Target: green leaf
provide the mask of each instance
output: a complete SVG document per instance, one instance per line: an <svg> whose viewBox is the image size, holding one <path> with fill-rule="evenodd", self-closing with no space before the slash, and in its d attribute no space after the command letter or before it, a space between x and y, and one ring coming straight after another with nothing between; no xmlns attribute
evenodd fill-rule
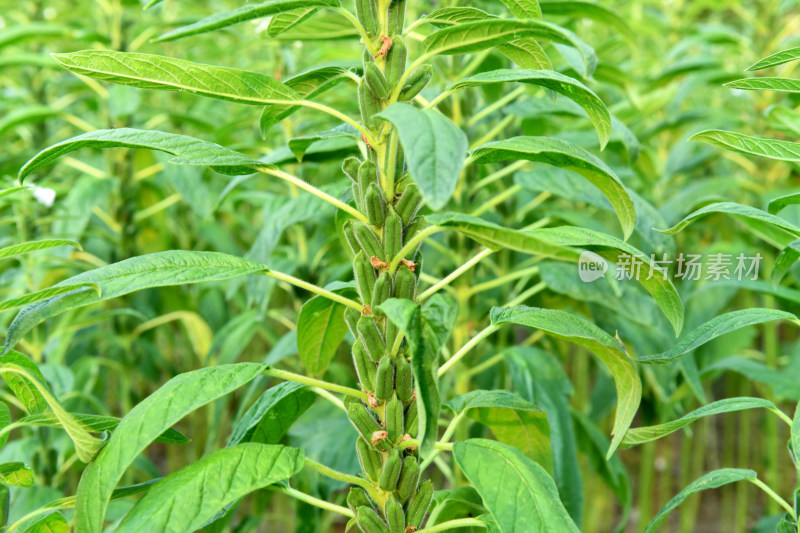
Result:
<svg viewBox="0 0 800 533"><path fill-rule="evenodd" d="M628 356L624 345L613 337L582 317L565 311L519 306L508 308L492 308L490 316L493 325L517 324L539 329L558 338L564 339L584 347L593 352L609 370L614 378L618 397L616 415L612 431L613 439L606 457L610 457L618 447L631 424L638 408L641 398L642 384L634 364Z"/></svg>
<svg viewBox="0 0 800 533"><path fill-rule="evenodd" d="M755 480L757 476L756 472L751 470L727 468L713 471L706 474L697 479L680 492L666 504L662 507L656 515L646 527L643 533L651 533L657 530L667 517L667 515L675 509L689 497L694 494L709 489L714 489L727 484L745 480Z"/></svg>
<svg viewBox="0 0 800 533"><path fill-rule="evenodd" d="M483 164L513 160L526 160L540 162L573 171L584 177L602 192L613 206L622 227L626 240L630 235L635 227L636 215L633 201L622 183L613 170L592 154L581 147L563 140L545 137L529 137L515 137L486 144L475 149L471 152L470 162Z"/></svg>
<svg viewBox="0 0 800 533"><path fill-rule="evenodd" d="M800 203L800 193L795 193L783 196L774 199L769 202L768 207L768 213L772 215L776 215L782 211L786 207L790 205L795 205Z"/></svg>
<svg viewBox="0 0 800 533"><path fill-rule="evenodd" d="M29 380L19 374L7 373L3 373L3 379L11 390L14 395L22 404L24 409L31 414L39 414L47 411L48 405L44 398L34 384ZM23 354L12 350L11 350L0 357L0 363L10 363L25 369L39 380L44 382L44 378L36 364Z"/></svg>
<svg viewBox="0 0 800 533"><path fill-rule="evenodd" d="M799 476L800 474L800 402L798 402L794 415L791 427L790 438L790 448L792 453L796 471Z"/></svg>
<svg viewBox="0 0 800 533"><path fill-rule="evenodd" d="M502 533L527 533L531 531L554 533L579 532L578 528L571 519L559 498L557 489L553 481L544 469L515 448L501 443L482 439L471 439L454 443L454 458L464 474L481 496L492 517Z"/></svg>
<svg viewBox="0 0 800 533"><path fill-rule="evenodd" d="M228 443L229 447L244 442L255 442L269 444L277 444L291 426L314 402L317 396L303 385L293 382L284 382L266 390L241 417L236 423Z"/></svg>
<svg viewBox="0 0 800 533"><path fill-rule="evenodd" d="M774 67L789 62L800 59L800 47L795 47L790 49L784 50L771 55L757 62L746 69L748 71L755 71Z"/></svg>
<svg viewBox="0 0 800 533"><path fill-rule="evenodd" d="M275 16L271 17L267 30L267 34L271 37L275 38L289 30L300 24L318 12L318 8L307 8L279 14Z"/></svg>
<svg viewBox="0 0 800 533"><path fill-rule="evenodd" d="M472 7L445 7L434 10L430 13L423 16L421 22L428 23L440 28L448 26L489 19L496 17L480 9Z"/></svg>
<svg viewBox="0 0 800 533"><path fill-rule="evenodd" d="M69 533L69 527L67 521L58 513L51 513L33 524L24 530L24 533Z"/></svg>
<svg viewBox="0 0 800 533"><path fill-rule="evenodd" d="M796 80L787 78L767 77L757 77L755 78L747 78L733 81L723 84L726 87L743 90L770 90L795 93L800 92L800 80Z"/></svg>
<svg viewBox="0 0 800 533"><path fill-rule="evenodd" d="M241 387L263 372L265 365L249 363L206 368L178 375L133 408L122 420L94 461L84 470L78 487L76 504L75 529L83 533L100 533L103 529L104 518L112 492L128 467L144 449L160 435L189 413Z"/></svg>
<svg viewBox="0 0 800 533"><path fill-rule="evenodd" d="M417 398L420 448L424 455L432 451L438 432L438 422L441 405L441 399L438 388L438 355L454 326L457 315L457 306L454 301L436 293L421 306L406 299L391 298L379 306L379 310L383 311L391 322L395 324L405 336L411 350L411 364L414 375Z"/></svg>
<svg viewBox="0 0 800 533"><path fill-rule="evenodd" d="M502 2L517 19L525 19L542 20L542 13L539 4L537 0L501 0Z"/></svg>
<svg viewBox="0 0 800 533"><path fill-rule="evenodd" d="M707 130L693 135L689 140L703 142L732 151L786 161L800 161L800 143L750 136L739 133L719 130Z"/></svg>
<svg viewBox="0 0 800 533"><path fill-rule="evenodd" d="M774 286L779 285L781 281L800 257L800 240L795 240L782 249L780 253L774 262L771 274L771 280Z"/></svg>
<svg viewBox="0 0 800 533"><path fill-rule="evenodd" d="M87 50L65 54L53 54L53 58L66 68L78 74L101 80L140 88L186 92L221 100L253 105L284 104L301 99L292 89L271 77L258 73L197 63L163 56L124 52Z"/></svg>
<svg viewBox="0 0 800 533"><path fill-rule="evenodd" d="M193 24L173 30L153 40L153 42L164 42L177 40L183 38L216 30L240 23L283 13L301 8L320 7L339 7L339 0L273 0L262 3L242 6L236 9L211 15Z"/></svg>
<svg viewBox="0 0 800 533"><path fill-rule="evenodd" d="M645 363L661 364L670 362L675 360L716 338L727 333L749 326L777 320L788 320L800 326L800 321L794 314L776 309L760 308L751 308L727 313L716 317L687 333L668 351L658 354L641 357L636 360Z"/></svg>
<svg viewBox="0 0 800 533"><path fill-rule="evenodd" d="M345 124L332 130L291 138L288 143L288 146L299 162L302 162L305 154L308 149L317 142L329 139L339 139L344 138L357 140L360 136L355 128L348 124Z"/></svg>
<svg viewBox="0 0 800 533"><path fill-rule="evenodd" d="M82 424L92 431L97 433L110 432L114 432L121 419L111 416L106 416L93 414L75 413L70 412L69 414ZM20 419L15 423L19 425L51 427L63 427L62 422L52 413L47 412L28 416ZM171 428L163 432L154 442L169 444L186 444L192 441L175 429Z"/></svg>
<svg viewBox="0 0 800 533"><path fill-rule="evenodd" d="M86 284L80 285L67 285L59 287L53 287L37 291L4 301L0 303L0 312L31 304L69 292L77 290L86 287L94 288L99 294L101 290L96 285Z"/></svg>
<svg viewBox="0 0 800 533"><path fill-rule="evenodd" d="M454 83L447 88L448 93L463 88L499 83L516 82L537 85L564 95L579 104L586 112L594 125L600 139L601 149L605 147L611 132L611 117L606 107L602 101L594 92L577 80L551 70L501 69L477 74Z"/></svg>
<svg viewBox="0 0 800 533"><path fill-rule="evenodd" d="M454 192L466 158L469 143L466 134L447 117L435 110L421 110L410 104L396 102L375 116L392 123L397 130L404 152L410 175L418 185L428 205L434 210L438 210L445 206Z"/></svg>
<svg viewBox="0 0 800 533"><path fill-rule="evenodd" d="M24 165L19 173L20 182L32 172L48 164L66 154L82 148L96 147L100 148L121 147L150 149L168 153L176 156L169 160L171 164L208 167L223 174L234 175L254 174L256 168L268 166L261 162L217 144L182 135L156 131L139 130L128 128L98 130L77 136L52 146L40 152Z"/></svg>
<svg viewBox="0 0 800 533"><path fill-rule="evenodd" d="M303 305L297 321L297 340L299 355L307 374L311 376L322 376L330 365L348 329L344 317L344 306L322 296L315 296Z"/></svg>
<svg viewBox="0 0 800 533"><path fill-rule="evenodd" d="M492 19L463 23L445 28L431 34L422 42L426 55L459 54L475 52L507 43L516 39L529 37L551 41L575 47L581 55L584 66L583 75L590 76L596 66L597 58L593 50L573 33L556 25L536 20Z"/></svg>
<svg viewBox="0 0 800 533"><path fill-rule="evenodd" d="M5 114L0 120L0 135L17 127L23 124L38 122L42 122L48 119L61 114L61 111L46 106L34 105L21 107L16 108Z"/></svg>
<svg viewBox="0 0 800 533"><path fill-rule="evenodd" d="M621 448L627 448L662 438L704 417L713 415L750 409L763 408L771 410L778 410L773 402L760 398L738 397L717 401L701 407L675 420L665 423L653 426L633 428L629 429L622 443Z"/></svg>
<svg viewBox="0 0 800 533"><path fill-rule="evenodd" d="M0 259L4 259L18 256L35 251L61 246L72 246L82 250L80 244L72 240L60 239L48 239L50 240L31 241L17 244L0 249Z"/></svg>
<svg viewBox="0 0 800 533"><path fill-rule="evenodd" d="M79 274L60 283L54 287L69 285L90 285L100 287L101 295L90 288L80 289L50 298L25 307L18 314L9 326L5 341L5 352L18 343L25 334L38 324L65 311L118 297L139 290L157 287L227 280L252 274L268 272L268 267L249 260L218 252L167 251L139 256Z"/></svg>
<svg viewBox="0 0 800 533"><path fill-rule="evenodd" d="M304 461L303 451L285 446L245 443L233 447L220 449L159 481L138 501L115 530L120 533L137 533L143 531L158 533L198 530L227 505L256 490L288 479L302 469Z"/></svg>
<svg viewBox="0 0 800 533"><path fill-rule="evenodd" d="M548 17L557 16L566 16L586 18L596 21L609 27L615 30L629 42L633 44L637 44L637 35L625 19L612 10L598 2L581 0L542 0L540 3L542 9Z"/></svg>
<svg viewBox="0 0 800 533"><path fill-rule="evenodd" d="M11 423L11 418L10 411L8 407L5 403L0 402L0 430L5 430ZM0 450L4 447L8 440L9 436L9 432L4 432L0 437Z"/></svg>
<svg viewBox="0 0 800 533"><path fill-rule="evenodd" d="M550 443L550 428L546 412L512 392L500 390L476 390L455 397L444 405L457 415L465 412L474 420L488 427L498 441L517 448L549 472L553 472L553 458Z"/></svg>
<svg viewBox="0 0 800 533"><path fill-rule="evenodd" d="M33 472L29 466L21 462L0 463L0 482L8 485L20 487L32 487L34 484L34 479Z"/></svg>

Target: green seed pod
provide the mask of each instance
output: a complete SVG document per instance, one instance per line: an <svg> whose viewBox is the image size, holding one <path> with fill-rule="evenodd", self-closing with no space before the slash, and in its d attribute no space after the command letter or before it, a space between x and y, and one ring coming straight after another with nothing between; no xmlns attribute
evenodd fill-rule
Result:
<svg viewBox="0 0 800 533"><path fill-rule="evenodd" d="M363 251L359 251L354 260L354 276L361 297L362 303L367 304L371 302L376 279L375 272L368 257Z"/></svg>
<svg viewBox="0 0 800 533"><path fill-rule="evenodd" d="M373 96L381 100L385 100L388 98L390 90L387 79L376 63L372 62L365 63L365 69L364 78Z"/></svg>
<svg viewBox="0 0 800 533"><path fill-rule="evenodd" d="M357 323L361 316L359 312L354 309L350 307L347 307L344 312L344 317L348 328L355 338L358 339L357 327Z"/></svg>
<svg viewBox="0 0 800 533"><path fill-rule="evenodd" d="M413 401L409 406L406 412L405 421L405 427L406 431L412 438L416 438L418 434L418 415L417 402Z"/></svg>
<svg viewBox="0 0 800 533"><path fill-rule="evenodd" d="M381 427L372 416L364 405L360 403L353 403L348 408L348 417L364 439L370 442L374 433L383 429Z"/></svg>
<svg viewBox="0 0 800 533"><path fill-rule="evenodd" d="M427 85L432 77L433 69L431 65L427 64L423 64L414 71L403 86L398 98L401 101L410 101L418 95Z"/></svg>
<svg viewBox="0 0 800 533"><path fill-rule="evenodd" d="M395 297L408 299L414 301L416 296L417 282L417 278L410 268L404 265L399 265L395 278L395 289L394 293Z"/></svg>
<svg viewBox="0 0 800 533"><path fill-rule="evenodd" d="M373 507L373 503L364 489L355 486L351 486L347 498L347 504L353 512L356 512L358 508L364 506L369 507Z"/></svg>
<svg viewBox="0 0 800 533"><path fill-rule="evenodd" d="M430 480L427 480L422 483L416 493L410 499L407 507L406 518L407 527L419 528L424 520L433 497L433 486Z"/></svg>
<svg viewBox="0 0 800 533"><path fill-rule="evenodd" d="M347 158L343 161L342 168L343 172L353 181L357 183L358 181L358 170L361 164L358 158L352 156Z"/></svg>
<svg viewBox="0 0 800 533"><path fill-rule="evenodd" d="M384 328L385 332L385 337L388 350L392 348L399 332L399 330L396 325L387 318Z"/></svg>
<svg viewBox="0 0 800 533"><path fill-rule="evenodd" d="M389 524L390 533L405 533L405 514L401 504L394 495L391 494L384 507L384 514Z"/></svg>
<svg viewBox="0 0 800 533"><path fill-rule="evenodd" d="M365 195L365 210L370 224L374 226L379 227L383 225L386 218L386 206L381 191L377 184L371 183L368 188Z"/></svg>
<svg viewBox="0 0 800 533"><path fill-rule="evenodd" d="M397 485L402 467L402 461L399 449L393 448L389 453L384 463L378 483L378 486L385 491L393 491Z"/></svg>
<svg viewBox="0 0 800 533"><path fill-rule="evenodd" d="M356 221L351 219L346 221L343 225L343 232L346 240L353 254L357 254L361 249L355 234L355 227Z"/></svg>
<svg viewBox="0 0 800 533"><path fill-rule="evenodd" d="M383 234L383 248L386 254L387 260L393 258L401 251L403 244L403 224L400 216L390 207L385 222Z"/></svg>
<svg viewBox="0 0 800 533"><path fill-rule="evenodd" d="M359 166L358 177L358 182L364 194L372 184L378 185L378 173L377 166L374 162L367 160Z"/></svg>
<svg viewBox="0 0 800 533"><path fill-rule="evenodd" d="M394 388L394 375L395 373L394 364L391 357L387 355L381 359L376 373L375 392L375 396L380 400L389 400L392 396Z"/></svg>
<svg viewBox="0 0 800 533"><path fill-rule="evenodd" d="M354 364L356 369L360 383L364 389L371 392L374 391L377 372L376 366L365 350L361 339L357 339L352 348Z"/></svg>
<svg viewBox="0 0 800 533"><path fill-rule="evenodd" d="M402 180L402 176L404 175L405 167L405 159L403 150L402 145L398 145L397 154L395 160L395 175L398 179Z"/></svg>
<svg viewBox="0 0 800 533"><path fill-rule="evenodd" d="M371 303L371 306L373 313L379 316L383 316L383 313L378 310L378 307L387 300L392 297L393 291L393 285L392 276L387 272L382 272L374 286L373 295Z"/></svg>
<svg viewBox="0 0 800 533"><path fill-rule="evenodd" d="M376 257L381 260L385 260L385 254L380 241L373 231L368 226L364 224L357 223L353 229L361 250L363 250L367 258Z"/></svg>
<svg viewBox="0 0 800 533"><path fill-rule="evenodd" d="M387 525L377 514L373 508L366 506L361 506L356 512L357 524L363 533L391 533Z"/></svg>
<svg viewBox="0 0 800 533"><path fill-rule="evenodd" d="M403 404L396 395L392 395L392 398L386 403L384 418L389 440L393 443L397 444L404 434L404 409Z"/></svg>
<svg viewBox="0 0 800 533"><path fill-rule="evenodd" d="M416 458L412 456L406 456L403 461L401 472L397 487L397 493L401 501L405 502L409 499L416 489L419 477L419 466Z"/></svg>
<svg viewBox="0 0 800 533"><path fill-rule="evenodd" d="M366 127L371 130L376 130L380 125L380 121L373 116L382 111L382 105L380 100L374 96L367 85L366 81L362 79L361 83L359 83L358 91L360 108L362 120Z"/></svg>
<svg viewBox="0 0 800 533"><path fill-rule="evenodd" d="M406 0L394 0L389 7L389 14L388 18L389 24L389 32L395 34L403 34L406 10Z"/></svg>
<svg viewBox="0 0 800 533"><path fill-rule="evenodd" d="M379 361L386 351L386 345L382 336L373 318L368 316L362 316L357 323L357 327L360 337L369 356L374 361Z"/></svg>
<svg viewBox="0 0 800 533"><path fill-rule="evenodd" d="M412 398L414 390L413 373L410 364L403 358L398 358L395 364L396 370L396 392L399 399L406 405Z"/></svg>
<svg viewBox="0 0 800 533"><path fill-rule="evenodd" d="M387 54L386 59L386 64L384 70L388 83L391 88L395 87L399 81L406 68L407 49L402 39L401 35L392 35L392 45Z"/></svg>
<svg viewBox="0 0 800 533"><path fill-rule="evenodd" d="M422 196L417 186L410 182L406 187L401 196L394 206L395 210L401 218L404 227L409 225L421 204Z"/></svg>
<svg viewBox="0 0 800 533"><path fill-rule="evenodd" d="M359 436L356 445L357 452L362 469L365 473L371 482L376 483L379 478L382 466L382 458L380 452L376 451L368 442Z"/></svg>
<svg viewBox="0 0 800 533"><path fill-rule="evenodd" d="M376 4L375 0L356 0L355 3L356 11L358 19L370 37L376 36L378 32L379 21L376 11Z"/></svg>

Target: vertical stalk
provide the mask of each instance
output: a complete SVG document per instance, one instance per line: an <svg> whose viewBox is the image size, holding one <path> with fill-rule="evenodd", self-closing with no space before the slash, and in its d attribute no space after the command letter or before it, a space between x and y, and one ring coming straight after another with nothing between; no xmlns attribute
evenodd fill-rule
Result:
<svg viewBox="0 0 800 533"><path fill-rule="evenodd" d="M766 484L776 490L780 490L779 449L784 447L779 443L778 430L778 419L774 416L766 416L765 425L766 440L765 440L767 463ZM778 322L765 323L764 336L764 349L766 360L766 365L770 368L776 368L779 349L778 334ZM779 512L779 507L774 500L768 498L766 513L773 514ZM764 307L775 308L774 298L765 295ZM769 394L765 397L770 400L774 400L773 395Z"/></svg>

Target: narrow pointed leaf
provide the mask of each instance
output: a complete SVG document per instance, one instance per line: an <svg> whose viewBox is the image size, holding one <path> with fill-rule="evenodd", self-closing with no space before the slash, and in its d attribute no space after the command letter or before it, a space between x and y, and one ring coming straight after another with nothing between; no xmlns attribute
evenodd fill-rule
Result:
<svg viewBox="0 0 800 533"><path fill-rule="evenodd" d="M271 37L277 37L282 34L300 24L318 12L318 8L303 8L291 12L283 13L271 17L267 30L267 34Z"/></svg>
<svg viewBox="0 0 800 533"><path fill-rule="evenodd" d="M301 415L313 404L317 396L304 385L294 382L284 382L266 390L234 425L228 446L233 446L242 442L255 442L267 444L277 444L294 422Z"/></svg>
<svg viewBox="0 0 800 533"><path fill-rule="evenodd" d="M637 371L623 344L613 337L582 317L565 311L519 306L508 308L493 308L490 315L493 325L516 324L538 329L586 348L597 356L608 369L614 378L618 397L616 414L612 432L613 438L608 454L609 458L620 444L638 409L641 398L642 385Z"/></svg>
<svg viewBox="0 0 800 533"><path fill-rule="evenodd" d="M465 7L446 7L437 9L425 15L421 20L439 28L460 24L488 19L497 17L477 8L463 6Z"/></svg>
<svg viewBox="0 0 800 533"><path fill-rule="evenodd" d="M121 419L112 416L78 413L68 413L82 424L92 431L97 433L110 432L114 432ZM63 427L62 423L51 411L39 414L26 416L18 420L17 424L29 426L56 427ZM172 427L163 432L154 442L169 444L186 444L192 441Z"/></svg>
<svg viewBox="0 0 800 533"><path fill-rule="evenodd" d="M216 399L226 395L249 382L264 371L265 365L250 363L216 366L178 375L133 408L121 421L98 456L84 471L78 487L76 506L75 527L79 533L100 533L103 529L103 523L110 498L117 484L129 466L142 451L161 434L191 412Z"/></svg>
<svg viewBox="0 0 800 533"><path fill-rule="evenodd" d="M76 285L67 285L59 287L53 287L37 291L4 301L0 303L0 312L31 304L69 292L88 287L96 290L99 295L100 289L96 285L88 284L80 284Z"/></svg>
<svg viewBox="0 0 800 533"><path fill-rule="evenodd" d="M297 341L300 359L308 375L318 377L323 375L331 363L348 329L344 317L344 306L322 296L315 296L303 305L297 321Z"/></svg>
<svg viewBox="0 0 800 533"><path fill-rule="evenodd" d="M27 379L21 375L14 373L3 373L2 375L4 380L16 398L22 403L23 407L29 414L34 415L44 413L48 410L48 405L44 398L32 381ZM44 382L44 378L38 366L24 354L11 350L0 357L0 363L4 364L9 363L25 369L39 380Z"/></svg>
<svg viewBox="0 0 800 533"><path fill-rule="evenodd" d="M693 135L689 140L703 142L732 151L786 161L800 161L800 143L780 140L761 138L733 132L718 130L707 130Z"/></svg>
<svg viewBox="0 0 800 533"><path fill-rule="evenodd" d="M0 430L4 430L8 426L11 424L11 416L10 411L8 407L5 403L0 402ZM4 447L7 442L9 437L9 433L7 432L0 436L0 451Z"/></svg>
<svg viewBox="0 0 800 533"><path fill-rule="evenodd" d="M774 286L777 286L800 257L800 240L795 240L784 248L783 248L773 264L771 275L771 280Z"/></svg>
<svg viewBox="0 0 800 533"><path fill-rule="evenodd" d="M71 246L82 249L79 243L71 240L61 239L49 239L47 240L34 241L17 244L0 249L0 259L4 259L12 257L18 256L36 251L61 246Z"/></svg>
<svg viewBox="0 0 800 533"><path fill-rule="evenodd" d="M796 93L800 92L800 80L786 78L768 77L758 77L754 78L748 78L732 81L725 84L726 87L743 90L769 90Z"/></svg>
<svg viewBox="0 0 800 533"><path fill-rule="evenodd" d="M224 28L235 24L279 14L302 8L321 7L339 7L339 0L272 0L266 2L242 6L236 9L211 15L193 24L173 30L155 39L154 42L164 42L171 41Z"/></svg>
<svg viewBox="0 0 800 533"><path fill-rule="evenodd" d="M767 209L769 214L776 215L782 211L786 206L800 204L800 193L795 193L776 198L770 201Z"/></svg>
<svg viewBox="0 0 800 533"><path fill-rule="evenodd" d="M8 485L26 488L34 486L34 479L33 472L29 466L21 462L0 463L0 482Z"/></svg>
<svg viewBox="0 0 800 533"><path fill-rule="evenodd" d="M619 15L612 9L603 5L601 2L581 0L542 0L540 3L545 14L549 18L553 16L565 16L585 18L596 21L615 30L629 42L633 44L637 42L636 32L631 27L625 19Z"/></svg>
<svg viewBox="0 0 800 533"><path fill-rule="evenodd" d="M69 533L69 527L67 521L58 513L52 513L37 521L23 531L25 533Z"/></svg>
<svg viewBox="0 0 800 533"><path fill-rule="evenodd" d="M541 9L537 0L501 0L502 2L515 17L519 19L525 19L542 20L542 14Z"/></svg>
<svg viewBox="0 0 800 533"><path fill-rule="evenodd" d="M746 69L748 71L755 71L770 68L796 60L800 58L800 47L796 47L778 52L760 60Z"/></svg>

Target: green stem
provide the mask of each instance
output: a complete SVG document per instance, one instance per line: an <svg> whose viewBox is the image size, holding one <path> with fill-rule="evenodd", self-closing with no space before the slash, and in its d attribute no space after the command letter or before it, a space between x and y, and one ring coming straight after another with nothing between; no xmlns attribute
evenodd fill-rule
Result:
<svg viewBox="0 0 800 533"><path fill-rule="evenodd" d="M469 150L473 150L489 142L501 133L509 125L516 120L516 115L509 115L504 118L494 127L488 132L477 140L472 143ZM517 185L521 189L521 187Z"/></svg>
<svg viewBox="0 0 800 533"><path fill-rule="evenodd" d="M444 231L444 228L433 225L422 230L413 236L400 251L391 261L388 268L388 272L393 275L401 262L406 256L411 254L424 239L437 233Z"/></svg>
<svg viewBox="0 0 800 533"><path fill-rule="evenodd" d="M290 275L272 270L262 273L265 275L304 289L327 298L336 302L352 308L360 312L363 308L362 305L355 301L322 288Z"/></svg>
<svg viewBox="0 0 800 533"><path fill-rule="evenodd" d="M317 387L321 389L354 397L366 402L367 400L367 395L361 391L344 386L305 376L290 372L272 368L268 368L262 372L266 375L289 381L300 383L312 387Z"/></svg>
<svg viewBox="0 0 800 533"><path fill-rule="evenodd" d="M490 249L484 249L472 258L452 272L450 274L427 289L418 296L417 301L421 302L431 296L439 290L448 285L453 281L485 258L494 253L494 251Z"/></svg>
<svg viewBox="0 0 800 533"><path fill-rule="evenodd" d="M373 56L379 51L373 47L372 42L363 26L353 14L347 9L340 7L336 7L331 9L348 19L361 36L364 44Z"/></svg>
<svg viewBox="0 0 800 533"><path fill-rule="evenodd" d="M498 171L491 174L479 181L471 188L471 192L474 193L502 178L515 172L530 163L529 161L518 161L505 167Z"/></svg>
<svg viewBox="0 0 800 533"><path fill-rule="evenodd" d="M500 286L508 282L529 276L536 275L539 271L539 266L535 266L505 275L487 282L475 285L469 288L467 292L469 296Z"/></svg>
<svg viewBox="0 0 800 533"><path fill-rule="evenodd" d="M297 105L310 108L330 115L349 124L358 130L365 138L371 146L377 146L378 142L374 137L371 132L355 120L333 108L314 102L306 100L301 100L299 101L292 101L280 102L289 105Z"/></svg>
<svg viewBox="0 0 800 533"><path fill-rule="evenodd" d="M526 92L526 87L521 87L516 89L504 97L492 104L486 107L478 113L475 114L467 123L467 127L471 127L484 118L493 112L511 102Z"/></svg>
<svg viewBox="0 0 800 533"><path fill-rule="evenodd" d="M349 509L338 505L333 504L288 487L282 487L274 486L269 488L271 490L282 493L307 503L323 509L334 512L349 518L354 518L355 516L353 512Z"/></svg>
<svg viewBox="0 0 800 533"><path fill-rule="evenodd" d="M444 532L453 529L471 527L482 527L486 528L486 523L474 518L465 518L461 519L457 519L449 521L427 528L417 531L417 533L429 533Z"/></svg>
<svg viewBox="0 0 800 533"><path fill-rule="evenodd" d="M498 325L490 325L476 335L471 339L448 360L438 371L438 376L441 377L472 350L475 346L490 335L502 327Z"/></svg>
<svg viewBox="0 0 800 533"><path fill-rule="evenodd" d="M749 481L758 487L763 491L773 500L780 506L784 508L795 521L797 520L797 516L793 508L782 498L777 494L769 487L760 480L758 479L751 479L747 481Z"/></svg>
<svg viewBox="0 0 800 533"><path fill-rule="evenodd" d="M318 395L324 398L340 409L346 413L347 409L343 402L338 398L329 392L325 390L318 387L313 387L312 391Z"/></svg>
<svg viewBox="0 0 800 533"><path fill-rule="evenodd" d="M367 491L371 494L375 491L372 485L362 478L343 473L328 467L307 457L304 460L304 466L309 468L327 477L353 485L359 486Z"/></svg>

